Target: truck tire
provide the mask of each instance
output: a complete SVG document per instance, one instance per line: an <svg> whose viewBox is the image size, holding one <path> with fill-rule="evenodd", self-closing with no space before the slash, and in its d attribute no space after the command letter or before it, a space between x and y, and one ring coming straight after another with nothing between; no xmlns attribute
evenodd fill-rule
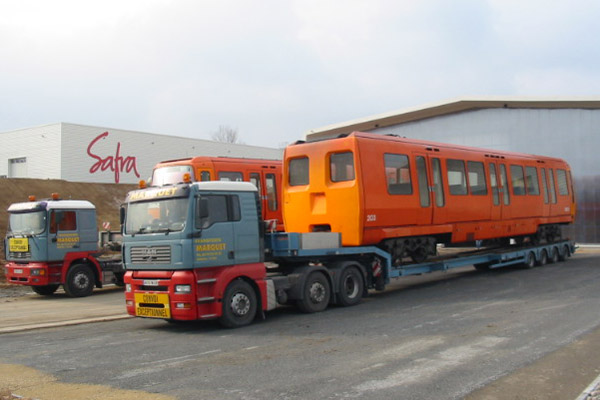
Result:
<svg viewBox="0 0 600 400"><path fill-rule="evenodd" d="M92 292L95 284L94 279L94 275L91 269L86 264L73 264L70 268L66 276L66 280L63 286L68 296L73 297L84 297L89 296Z"/></svg>
<svg viewBox="0 0 600 400"><path fill-rule="evenodd" d="M523 265L528 269L534 268L536 264L536 260L535 255L533 251L529 251L531 252L528 252L525 258Z"/></svg>
<svg viewBox="0 0 600 400"><path fill-rule="evenodd" d="M300 310L306 313L310 313L319 312L325 310L327 307L331 297L331 291L329 281L322 272L312 272L307 278L304 284L303 293L303 298L297 302L297 305Z"/></svg>
<svg viewBox="0 0 600 400"><path fill-rule="evenodd" d="M569 246L565 244L562 248L562 252L559 252L559 256L558 257L559 261L566 261L569 256L570 258L570 250Z"/></svg>
<svg viewBox="0 0 600 400"><path fill-rule="evenodd" d="M548 254L546 250L544 249L540 251L540 256L536 263L538 267L539 266L543 266L547 264L548 260Z"/></svg>
<svg viewBox="0 0 600 400"><path fill-rule="evenodd" d="M236 279L229 284L225 292L222 302L222 315L219 319L220 324L228 328L238 328L250 324L255 318L257 310L257 297L253 288L245 281L241 279Z"/></svg>
<svg viewBox="0 0 600 400"><path fill-rule="evenodd" d="M340 305L345 306L352 306L360 302L362 298L364 287L362 273L355 267L350 266L344 269L340 276L339 294L338 295Z"/></svg>
<svg viewBox="0 0 600 400"><path fill-rule="evenodd" d="M59 285L57 284L50 284L52 285L37 286L33 286L31 287L34 292L40 295L43 295L48 296L54 294L57 289L58 289Z"/></svg>

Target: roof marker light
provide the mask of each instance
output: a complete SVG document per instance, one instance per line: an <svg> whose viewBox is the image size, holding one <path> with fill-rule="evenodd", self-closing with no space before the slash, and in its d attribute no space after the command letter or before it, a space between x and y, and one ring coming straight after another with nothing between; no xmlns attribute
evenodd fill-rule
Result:
<svg viewBox="0 0 600 400"><path fill-rule="evenodd" d="M146 187L146 182L144 180L140 180L139 183L139 188L141 189L145 189Z"/></svg>
<svg viewBox="0 0 600 400"><path fill-rule="evenodd" d="M52 193L51 196L52 200L59 200L59 198L60 198L58 193Z"/></svg>
<svg viewBox="0 0 600 400"><path fill-rule="evenodd" d="M36 197L33 195L29 195L28 198L29 201L31 202L36 201Z"/></svg>
<svg viewBox="0 0 600 400"><path fill-rule="evenodd" d="M184 173L183 178L184 183L190 183L192 182L190 173Z"/></svg>

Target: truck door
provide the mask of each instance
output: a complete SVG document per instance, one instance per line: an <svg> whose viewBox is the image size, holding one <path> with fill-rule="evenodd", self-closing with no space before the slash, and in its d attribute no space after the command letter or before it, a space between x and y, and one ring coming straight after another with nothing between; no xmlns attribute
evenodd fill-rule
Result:
<svg viewBox="0 0 600 400"><path fill-rule="evenodd" d="M194 234L194 261L195 267L207 267L227 265L231 265L235 263L235 248L233 232L233 221L235 217L231 208L230 203L229 196L222 194L203 194L195 199Z"/></svg>
<svg viewBox="0 0 600 400"><path fill-rule="evenodd" d="M48 253L48 261L59 261L64 259L67 253L75 251L80 251L81 246L80 241L81 240L77 224L77 212L74 210L50 210L49 236Z"/></svg>

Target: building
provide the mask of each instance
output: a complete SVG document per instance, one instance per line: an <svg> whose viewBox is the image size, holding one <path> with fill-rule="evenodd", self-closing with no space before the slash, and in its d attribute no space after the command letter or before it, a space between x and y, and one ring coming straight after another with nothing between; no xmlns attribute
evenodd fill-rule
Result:
<svg viewBox="0 0 600 400"><path fill-rule="evenodd" d="M234 144L109 128L66 123L56 123L42 126L0 133L0 177L17 178L60 179L77 182L120 183L136 183L140 180L150 177L153 166L160 161L197 156L223 156L249 158L282 159L282 150L271 148Z"/></svg>
<svg viewBox="0 0 600 400"><path fill-rule="evenodd" d="M311 130L306 135L307 141L329 138L358 131L386 134L485 148L544 155L563 158L571 165L577 201L577 219L570 235L581 243L600 243L600 175L596 153L600 147L600 97L581 99L494 98L462 98L364 118Z"/></svg>

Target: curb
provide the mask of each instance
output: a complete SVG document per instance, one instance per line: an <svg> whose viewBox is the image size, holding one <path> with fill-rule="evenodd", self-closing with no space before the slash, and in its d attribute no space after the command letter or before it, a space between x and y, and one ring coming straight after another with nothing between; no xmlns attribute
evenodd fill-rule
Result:
<svg viewBox="0 0 600 400"><path fill-rule="evenodd" d="M600 375L575 399L576 400L593 400L600 399Z"/></svg>
<svg viewBox="0 0 600 400"><path fill-rule="evenodd" d="M119 315L106 316L72 320L26 325L22 325L10 327L0 328L0 334L19 332L40 329L56 327L77 325L89 323L100 322L104 322L117 320L124 319L133 318L132 316L119 314Z"/></svg>

